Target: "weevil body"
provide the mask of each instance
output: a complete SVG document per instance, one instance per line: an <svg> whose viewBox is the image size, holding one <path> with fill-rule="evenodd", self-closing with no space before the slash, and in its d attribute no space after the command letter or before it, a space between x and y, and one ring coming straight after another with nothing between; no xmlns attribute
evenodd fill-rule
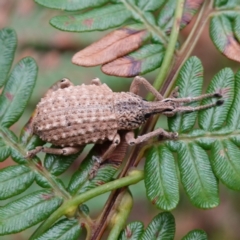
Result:
<svg viewBox="0 0 240 240"><path fill-rule="evenodd" d="M189 112L211 107L222 104L223 100L219 100L215 103L198 107L181 106L180 103L196 101L206 98L213 97L222 97L220 92L202 95L198 97L190 98L163 98L152 86L148 81L141 77L136 77L131 86L129 92L123 92L117 93L112 91L106 84L102 84L99 79L94 79L90 85L85 85L75 86L67 79L63 79L53 87L50 92L45 95L37 106L36 113L33 122L33 133L37 134L41 139L54 145L62 147L62 149L39 147L30 151L28 155L32 156L41 151L58 154L68 155L77 152L81 146L91 143L101 143L108 140L112 142L112 144L101 159L102 160L106 159L120 141L119 130L126 130L130 132L126 135L126 139L129 145L137 144L146 141L155 136L161 135L166 138L173 139L177 137L177 133L168 132L162 129L158 129L144 135L135 138L132 131L142 125L151 115L161 113L171 117L178 112ZM139 86L142 84L148 90L153 93L157 100L153 102L148 102L138 95L139 91Z"/></svg>

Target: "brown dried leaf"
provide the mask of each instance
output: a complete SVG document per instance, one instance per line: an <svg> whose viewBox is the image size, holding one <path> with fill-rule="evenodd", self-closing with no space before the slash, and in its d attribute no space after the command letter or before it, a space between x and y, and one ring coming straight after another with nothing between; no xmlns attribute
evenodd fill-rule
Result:
<svg viewBox="0 0 240 240"><path fill-rule="evenodd" d="M105 74L116 76L127 77L131 77L135 76L139 74L141 70L141 64L142 62L130 56L124 56L126 57L122 57L115 60L102 66L101 69Z"/></svg>
<svg viewBox="0 0 240 240"><path fill-rule="evenodd" d="M72 62L77 65L84 66L94 66L106 63L113 60L117 58L125 55L137 49L142 45L144 41L150 37L150 34L144 29L135 29L128 26L112 32L107 35L101 39L75 54L72 59Z"/></svg>
<svg viewBox="0 0 240 240"><path fill-rule="evenodd" d="M228 37L227 35L227 39L228 41L223 51L224 55L226 56L230 59L240 62L240 45L234 37L229 35Z"/></svg>
<svg viewBox="0 0 240 240"><path fill-rule="evenodd" d="M128 145L125 138L127 132L126 131L122 131L119 133L120 135L121 140L119 144L116 148L105 161L106 163L110 163L116 166L119 166L122 162L125 156L127 151ZM94 152L94 155L98 156L102 156L108 149L112 143L113 142L105 142L102 144L95 144L95 145L92 151Z"/></svg>
<svg viewBox="0 0 240 240"><path fill-rule="evenodd" d="M155 69L161 66L162 60L165 54L165 49L163 45L157 44L147 44L135 51L126 56L121 57L113 61L103 65L102 67L102 71L107 74L116 76L131 77L138 75L141 75L154 70Z"/></svg>

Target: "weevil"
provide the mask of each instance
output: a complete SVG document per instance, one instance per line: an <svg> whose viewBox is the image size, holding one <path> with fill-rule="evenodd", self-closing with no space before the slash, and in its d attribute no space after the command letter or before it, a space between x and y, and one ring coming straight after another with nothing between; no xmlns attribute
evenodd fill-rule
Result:
<svg viewBox="0 0 240 240"><path fill-rule="evenodd" d="M186 106L182 104L201 100L207 98L221 98L223 94L222 90L213 93L201 95L196 97L177 98L177 88L169 98L164 98L144 77L136 76L133 81L128 92L113 92L106 84L102 84L98 78L93 79L89 85L84 84L75 86L65 77L52 87L51 91L43 97L37 106L35 115L32 124L32 132L36 134L43 140L61 148L48 148L43 146L39 146L28 152L28 157L32 157L40 151L48 153L63 155L68 155L76 153L85 145L91 143L102 143L109 140L111 143L109 147L101 157L95 157L99 163L105 160L113 151L120 142L119 131L123 130L127 131L125 138L128 145L135 145L147 141L151 138L161 136L166 139L177 139L178 132L169 132L161 128L145 134L136 138L134 136L133 130L139 128L151 116L155 114L163 114L169 117L173 116L177 113L191 112L222 105L224 101L220 99L213 103L196 107ZM150 102L143 99L139 94L140 86L142 85L155 96L156 101Z"/></svg>

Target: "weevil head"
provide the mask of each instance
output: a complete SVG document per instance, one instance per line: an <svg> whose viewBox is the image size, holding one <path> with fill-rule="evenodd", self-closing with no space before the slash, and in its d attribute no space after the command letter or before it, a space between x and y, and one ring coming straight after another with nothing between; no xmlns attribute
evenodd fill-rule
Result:
<svg viewBox="0 0 240 240"><path fill-rule="evenodd" d="M120 129L125 130L130 130L135 129L141 126L146 120L145 116L144 115L144 106L143 104L144 100L139 96L132 93L120 92L122 93L117 93L115 96L114 103L114 107L119 131Z"/></svg>
<svg viewBox="0 0 240 240"><path fill-rule="evenodd" d="M147 119L151 116L157 114L163 114L167 113L169 114L173 111L176 106L174 105L176 104L171 101L165 102L159 101L155 101L151 102L145 101L143 105L144 107L144 115L145 119Z"/></svg>
<svg viewBox="0 0 240 240"><path fill-rule="evenodd" d="M116 117L116 118L118 125L118 129L129 130L135 129L139 127L151 116L155 114L162 113L166 111L172 111L174 108L171 103L165 102L163 103L159 101L155 102L149 102L145 100L141 97L132 93L127 93L123 92L121 93L117 93L116 98L115 96L114 106Z"/></svg>

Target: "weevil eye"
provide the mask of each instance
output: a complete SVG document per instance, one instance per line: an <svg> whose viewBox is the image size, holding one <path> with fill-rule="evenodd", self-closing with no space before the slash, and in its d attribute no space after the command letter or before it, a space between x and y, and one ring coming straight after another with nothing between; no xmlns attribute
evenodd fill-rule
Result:
<svg viewBox="0 0 240 240"><path fill-rule="evenodd" d="M148 113L144 115L144 118L147 119L152 115L152 113Z"/></svg>
<svg viewBox="0 0 240 240"><path fill-rule="evenodd" d="M60 82L65 82L66 80L66 78L63 78L63 80L62 78Z"/></svg>
<svg viewBox="0 0 240 240"><path fill-rule="evenodd" d="M164 109L163 112L170 112L174 110L171 108L167 109Z"/></svg>

